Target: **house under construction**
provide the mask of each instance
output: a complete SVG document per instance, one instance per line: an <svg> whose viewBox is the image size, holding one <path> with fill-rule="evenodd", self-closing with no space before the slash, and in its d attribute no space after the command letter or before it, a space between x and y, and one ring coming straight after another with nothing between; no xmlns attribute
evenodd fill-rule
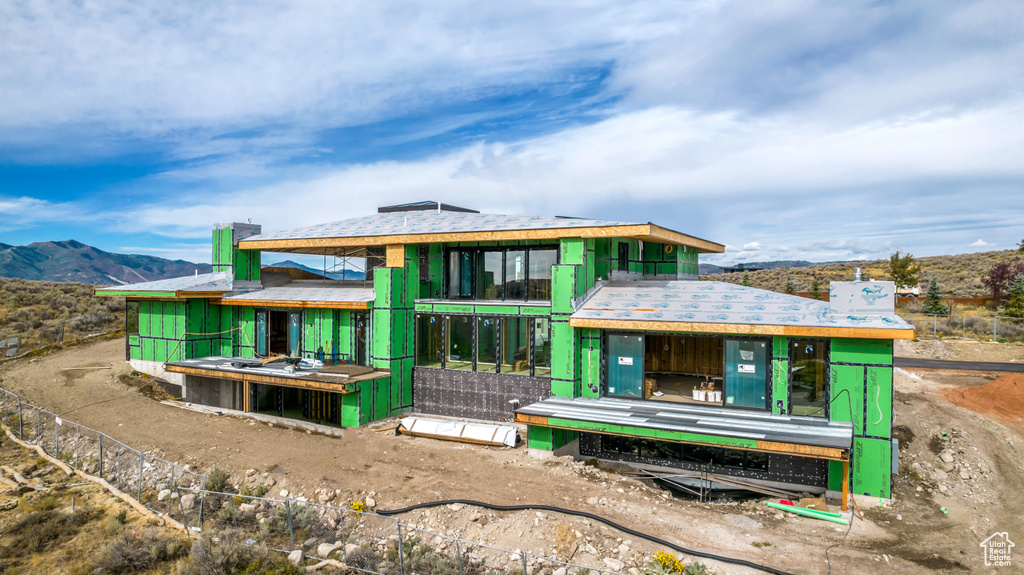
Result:
<svg viewBox="0 0 1024 575"><path fill-rule="evenodd" d="M698 254L723 252L724 246L649 223L487 214L434 202L380 208L377 214L282 232L262 233L259 225L218 224L213 231L213 274L98 289L96 295L128 298L127 358L136 369L181 385L187 402L348 427L405 413L526 424L528 448L544 453L570 448L582 456L625 461L655 469L697 471L795 490L846 492L889 497L897 450L893 439L893 339L913 338L913 327L894 314L893 284L884 282L832 283L829 303L721 282L698 281ZM323 257L325 274L260 267L264 251ZM352 261L365 262L365 280L328 279Z"/></svg>

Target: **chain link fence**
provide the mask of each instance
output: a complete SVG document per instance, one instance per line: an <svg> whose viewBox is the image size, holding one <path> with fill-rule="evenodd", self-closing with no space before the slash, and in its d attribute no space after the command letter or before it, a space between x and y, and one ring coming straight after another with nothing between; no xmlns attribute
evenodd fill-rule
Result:
<svg viewBox="0 0 1024 575"><path fill-rule="evenodd" d="M186 518L178 501L178 488L204 487L206 477L176 464L134 449L98 431L64 419L53 413L21 400L16 394L0 387L0 421L24 442L40 446L45 453L87 474L101 478L123 493L135 499L155 513L165 514L182 523ZM202 518L196 518L193 525L199 526Z"/></svg>
<svg viewBox="0 0 1024 575"><path fill-rule="evenodd" d="M20 400L18 396L0 387L0 421L25 443L41 446L46 453L87 474L97 476L156 513L171 517L185 526L189 536L196 539L203 533L238 532L247 544L286 553L301 549L305 558L315 560L336 559L361 572L382 575L429 573L436 575L485 575L514 572L524 575L548 575L563 567L568 574L620 575L599 567L577 565L523 551L504 549L425 530L401 522L398 518L311 502L301 499L275 499L205 490L206 477L178 465L134 449L98 431L64 419L51 412Z"/></svg>
<svg viewBox="0 0 1024 575"><path fill-rule="evenodd" d="M121 330L124 326L124 318L115 315L109 317L85 316L58 322L29 331L0 337L0 360L20 358L34 351L64 345L72 345Z"/></svg>
<svg viewBox="0 0 1024 575"><path fill-rule="evenodd" d="M899 313L900 317L913 324L919 335L938 337L950 337L1000 342L1024 341L1024 318L1016 318L1003 316L907 314Z"/></svg>

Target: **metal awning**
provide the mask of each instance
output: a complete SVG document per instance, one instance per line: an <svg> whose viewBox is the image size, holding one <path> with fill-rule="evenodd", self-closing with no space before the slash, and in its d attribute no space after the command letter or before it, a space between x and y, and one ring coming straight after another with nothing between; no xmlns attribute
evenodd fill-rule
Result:
<svg viewBox="0 0 1024 575"><path fill-rule="evenodd" d="M254 365L260 359L239 357L216 356L168 362L165 367L166 371L216 379L228 379L306 389L312 389L342 393L350 393L359 391L356 383L390 376L390 372L366 367L341 365L321 368L309 368L297 367L292 371L287 371L285 362L280 362L263 365Z"/></svg>
<svg viewBox="0 0 1024 575"><path fill-rule="evenodd" d="M830 421L820 418L776 414L719 407L679 404L660 401L578 397L574 398L552 397L514 411L518 423L566 429L753 450L842 461L847 459L852 445L853 427L851 423Z"/></svg>

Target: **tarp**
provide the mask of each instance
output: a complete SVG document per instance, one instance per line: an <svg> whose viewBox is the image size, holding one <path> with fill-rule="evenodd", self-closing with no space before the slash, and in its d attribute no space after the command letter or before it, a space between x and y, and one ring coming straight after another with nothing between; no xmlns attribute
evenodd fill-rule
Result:
<svg viewBox="0 0 1024 575"><path fill-rule="evenodd" d="M410 435L487 445L515 447L519 439L516 429L512 427L444 420L431 419L415 417L408 417L400 419L399 433Z"/></svg>

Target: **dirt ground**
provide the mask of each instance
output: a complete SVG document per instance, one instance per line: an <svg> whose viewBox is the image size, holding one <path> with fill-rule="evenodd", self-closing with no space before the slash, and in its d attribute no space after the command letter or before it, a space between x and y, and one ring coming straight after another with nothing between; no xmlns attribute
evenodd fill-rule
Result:
<svg viewBox="0 0 1024 575"><path fill-rule="evenodd" d="M894 354L899 357L970 361L1005 362L1019 363L1024 361L1024 342L1000 343L985 341L954 339L941 339L928 338L916 340L897 340L895 345Z"/></svg>
<svg viewBox="0 0 1024 575"><path fill-rule="evenodd" d="M825 547L842 543L830 551L833 573L862 572L866 565L880 572L921 573L983 571L980 542L997 530L1024 535L1024 456L1020 447L1024 430L1006 426L945 400L949 387L985 385L996 374L944 375L938 372L905 375L897 372L896 433L901 442L901 473L895 480L893 502L884 506L869 498L857 498L866 519L857 518L844 542L845 527L775 512L758 501L705 504L672 498L656 487L566 458L532 460L524 448L488 448L358 429L336 438L272 427L243 419L197 413L162 404L125 384L124 342L116 339L0 365L0 385L66 418L100 430L128 444L202 470L218 466L231 472L233 482L273 484L268 496L290 495L341 505L370 497L384 510L439 499L472 499L499 504L538 503L588 511L689 547L764 564L793 573L826 573ZM605 557L622 561L625 569L641 568L655 546L590 521L531 512L505 513L446 508L408 513L403 520L423 528L495 546L555 556L555 525L568 522L576 533L574 562L598 566ZM752 573L756 570L705 560L715 573ZM67 367L107 367L111 369L71 370Z"/></svg>

